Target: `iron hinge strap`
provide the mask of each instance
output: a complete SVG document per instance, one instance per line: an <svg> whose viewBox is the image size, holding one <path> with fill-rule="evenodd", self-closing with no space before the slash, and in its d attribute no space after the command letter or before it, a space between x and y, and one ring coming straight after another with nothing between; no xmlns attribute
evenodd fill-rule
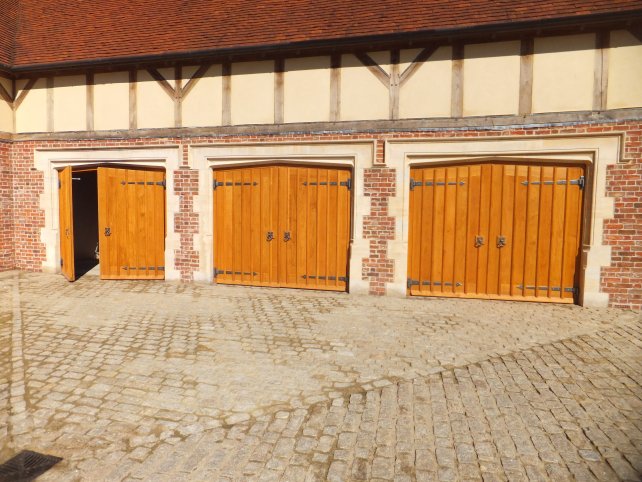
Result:
<svg viewBox="0 0 642 482"><path fill-rule="evenodd" d="M553 184L562 185L578 185L581 190L585 187L585 176L581 176L577 179L568 181L564 180L552 181L553 180L545 181L531 181L525 180L520 183L525 186L532 185L555 185Z"/></svg>
<svg viewBox="0 0 642 482"><path fill-rule="evenodd" d="M555 292L560 292L562 291L577 294L578 292L578 287L563 287L565 288L560 287L552 286L554 287L544 286L527 285L525 286L520 284L515 287L521 290L542 290L540 291L549 290Z"/></svg>
<svg viewBox="0 0 642 482"><path fill-rule="evenodd" d="M415 181L411 178L410 185L410 190L414 190L415 187L420 187L424 186L428 187L435 186L446 186L444 185L453 186L457 186L455 185L464 186L466 181L436 181L437 182L431 181L424 181L426 182L419 181Z"/></svg>
<svg viewBox="0 0 642 482"><path fill-rule="evenodd" d="M313 275L302 275L301 278L304 279L328 280L332 281L336 281L336 280L344 282L347 282L349 278L347 277L341 276L337 277L335 276Z"/></svg>

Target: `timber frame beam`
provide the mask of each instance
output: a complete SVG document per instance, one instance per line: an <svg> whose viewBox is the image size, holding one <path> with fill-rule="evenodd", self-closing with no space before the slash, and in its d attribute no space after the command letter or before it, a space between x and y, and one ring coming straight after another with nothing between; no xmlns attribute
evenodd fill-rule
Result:
<svg viewBox="0 0 642 482"><path fill-rule="evenodd" d="M399 119L399 94L401 86L409 80L423 63L427 61L434 53L437 49L439 45L432 45L422 49L403 72L400 72L399 66L400 60L400 53L399 49L393 49L390 53L391 70L389 74L373 59L367 53L359 52L354 54L357 59L388 89L389 93L390 119Z"/></svg>
<svg viewBox="0 0 642 482"><path fill-rule="evenodd" d="M175 86L173 87L163 75L155 68L149 68L147 71L163 90L174 102L174 127L182 127L182 102L200 80L205 74L212 64L202 64L183 87L183 72L181 64L174 67L174 72Z"/></svg>

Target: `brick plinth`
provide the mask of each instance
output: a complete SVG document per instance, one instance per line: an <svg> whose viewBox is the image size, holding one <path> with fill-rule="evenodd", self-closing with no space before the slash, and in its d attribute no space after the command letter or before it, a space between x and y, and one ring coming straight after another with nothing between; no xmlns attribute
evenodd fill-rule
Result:
<svg viewBox="0 0 642 482"><path fill-rule="evenodd" d="M606 194L614 199L614 217L605 223L603 243L612 248L612 265L602 269L601 291L609 294L611 306L642 309L642 152L641 141L642 123L638 121L534 127L515 127L461 130L439 129L415 132L388 132L313 134L225 136L66 141L16 141L11 144L0 142L0 269L16 268L39 272L45 259L45 247L40 237L45 218L40 204L44 186L43 173L34 167L34 150L41 148L56 149L149 146L182 146L182 167L174 171L174 192L179 198L179 212L173 220L175 232L180 238L180 249L175 250L175 267L183 281L192 281L200 262L199 247L194 245L194 235L199 233L199 213L194 211L195 197L199 194L199 173L189 168L187 149L190 144L237 143L372 140L376 141L374 165L364 170L362 179L354 178L370 201L370 212L365 214L362 234L369 244L369 253L362 261L362 272L350 274L368 281L371 294L386 294L387 284L393 281L396 267L389 254L389 241L395 240L395 224L399 221L389 213L389 200L401 187L396 185L397 172L384 163L384 142L388 139L472 138L493 137L625 133L624 161L608 168Z"/></svg>

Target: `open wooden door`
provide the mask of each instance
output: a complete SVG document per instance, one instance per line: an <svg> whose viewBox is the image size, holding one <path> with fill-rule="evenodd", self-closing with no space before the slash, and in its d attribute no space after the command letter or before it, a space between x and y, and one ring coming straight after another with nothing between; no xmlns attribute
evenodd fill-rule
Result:
<svg viewBox="0 0 642 482"><path fill-rule="evenodd" d="M59 181L59 216L60 238L60 253L61 273L70 281L75 281L74 244L73 213L72 180L72 167L67 167L58 171Z"/></svg>
<svg viewBox="0 0 642 482"><path fill-rule="evenodd" d="M100 262L101 279L164 279L165 225L165 172L128 168L98 168L98 199Z"/></svg>

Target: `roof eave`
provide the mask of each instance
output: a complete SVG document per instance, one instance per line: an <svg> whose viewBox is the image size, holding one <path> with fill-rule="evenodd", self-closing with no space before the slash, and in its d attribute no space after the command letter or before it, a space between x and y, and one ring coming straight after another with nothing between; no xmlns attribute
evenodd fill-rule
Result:
<svg viewBox="0 0 642 482"><path fill-rule="evenodd" d="M452 41L492 35L523 34L548 34L558 30L574 27L585 29L592 29L616 26L625 28L638 24L642 21L642 8L640 9L551 19L471 26L446 29L437 29L355 37L325 39L300 42L256 45L252 46L206 49L146 55L102 58L84 60L11 66L0 64L0 70L5 70L19 76L55 71L65 71L112 67L125 68L149 64L181 62L195 60L241 60L246 57L255 56L284 56L289 54L300 55L311 53L365 49L371 50L381 46L395 47L419 45L436 41Z"/></svg>

